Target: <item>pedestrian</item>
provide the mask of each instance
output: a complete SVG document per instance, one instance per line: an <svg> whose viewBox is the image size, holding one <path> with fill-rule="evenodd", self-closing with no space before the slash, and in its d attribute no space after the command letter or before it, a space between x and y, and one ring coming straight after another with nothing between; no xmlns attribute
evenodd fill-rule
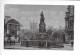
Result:
<svg viewBox="0 0 80 55"><path fill-rule="evenodd" d="M48 47L50 47L50 43L48 41L47 46Z"/></svg>
<svg viewBox="0 0 80 55"><path fill-rule="evenodd" d="M71 47L73 47L73 42L71 42Z"/></svg>

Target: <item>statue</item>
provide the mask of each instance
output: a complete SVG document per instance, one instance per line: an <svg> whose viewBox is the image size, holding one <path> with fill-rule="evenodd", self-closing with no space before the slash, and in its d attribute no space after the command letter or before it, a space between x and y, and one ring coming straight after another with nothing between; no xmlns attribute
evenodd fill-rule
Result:
<svg viewBox="0 0 80 55"><path fill-rule="evenodd" d="M43 10L40 15L41 16L40 20L39 29L39 33L45 33L46 31L46 27L45 29L46 24L44 22L44 18L45 20L43 12Z"/></svg>

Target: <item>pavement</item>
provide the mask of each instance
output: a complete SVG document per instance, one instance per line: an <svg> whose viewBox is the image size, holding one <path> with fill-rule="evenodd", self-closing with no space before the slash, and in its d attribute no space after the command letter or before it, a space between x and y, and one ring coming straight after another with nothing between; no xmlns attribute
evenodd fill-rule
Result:
<svg viewBox="0 0 80 55"><path fill-rule="evenodd" d="M21 46L19 45L21 44L17 43L14 45L5 45L4 49L17 49L30 50L73 50L73 47L71 47L71 44L64 44L64 47L62 48L44 48L32 47L27 47Z"/></svg>

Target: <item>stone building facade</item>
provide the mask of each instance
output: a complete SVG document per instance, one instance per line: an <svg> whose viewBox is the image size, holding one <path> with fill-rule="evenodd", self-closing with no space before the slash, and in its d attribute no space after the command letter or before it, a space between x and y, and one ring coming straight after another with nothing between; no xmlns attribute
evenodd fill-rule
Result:
<svg viewBox="0 0 80 55"><path fill-rule="evenodd" d="M69 5L67 9L65 20L65 37L66 41L69 41L74 40L74 6L73 5Z"/></svg>
<svg viewBox="0 0 80 55"><path fill-rule="evenodd" d="M19 37L18 36L20 29L20 23L14 19L11 19L6 22L5 23L6 19L5 17L4 21L5 19L4 24L4 36L8 38L8 39L12 37L13 35L15 39Z"/></svg>
<svg viewBox="0 0 80 55"><path fill-rule="evenodd" d="M30 31L33 33L37 33L38 31L37 26L37 22L33 22L35 21L31 22L30 20Z"/></svg>

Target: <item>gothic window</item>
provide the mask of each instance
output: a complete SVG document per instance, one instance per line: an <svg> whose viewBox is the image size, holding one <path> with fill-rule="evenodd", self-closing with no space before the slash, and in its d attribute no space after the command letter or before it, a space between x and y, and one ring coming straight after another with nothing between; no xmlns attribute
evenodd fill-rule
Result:
<svg viewBox="0 0 80 55"><path fill-rule="evenodd" d="M71 11L70 16L73 16L75 14L72 12Z"/></svg>
<svg viewBox="0 0 80 55"><path fill-rule="evenodd" d="M12 28L12 24L8 24L8 28L11 29Z"/></svg>
<svg viewBox="0 0 80 55"><path fill-rule="evenodd" d="M8 25L10 24L7 24L7 28L8 30L10 26Z"/></svg>
<svg viewBox="0 0 80 55"><path fill-rule="evenodd" d="M18 24L17 29L18 30L20 30L20 26Z"/></svg>
<svg viewBox="0 0 80 55"><path fill-rule="evenodd" d="M73 20L70 20L70 28L73 28Z"/></svg>
<svg viewBox="0 0 80 55"><path fill-rule="evenodd" d="M17 25L15 25L15 29L17 29Z"/></svg>

